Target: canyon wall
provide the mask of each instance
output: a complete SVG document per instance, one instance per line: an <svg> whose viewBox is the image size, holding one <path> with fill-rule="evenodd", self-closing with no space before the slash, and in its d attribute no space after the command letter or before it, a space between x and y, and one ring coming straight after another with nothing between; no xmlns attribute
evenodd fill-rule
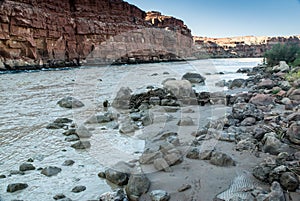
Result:
<svg viewBox="0 0 300 201"><path fill-rule="evenodd" d="M2 0L0 3L0 69L22 69L50 67L56 67L77 65L89 58L91 58L97 54L97 50L107 47L106 51L100 51L102 55L96 55L97 59L102 59L102 63L107 61L112 62L117 62L126 59L132 61L137 57L141 60L146 53L151 52L155 60L158 59L166 60L171 57L175 59L182 56L186 56L186 54L179 55L183 50L173 50L182 46L184 50L190 49L193 43L190 31L182 21L172 17L164 16L156 12L150 12L146 13L135 6L121 0L9 0ZM141 41L140 45L146 42L151 42L144 48L140 47L137 51L133 52L134 48L130 44L127 48L125 42ZM144 29L157 29L162 31L149 31L145 32ZM130 38L130 34L134 32L139 33ZM129 53L131 58L127 57ZM154 49L159 46L158 50ZM164 48L160 48L163 44ZM112 57L112 52L115 53Z"/></svg>
<svg viewBox="0 0 300 201"><path fill-rule="evenodd" d="M198 36L193 37L196 45L204 51L211 57L218 58L236 58L259 57L263 57L263 55L267 50L271 49L274 44L281 43L291 43L300 44L300 34L299 36L277 37L270 37L262 36L264 37L246 36L242 37L222 38L218 38L196 37Z"/></svg>

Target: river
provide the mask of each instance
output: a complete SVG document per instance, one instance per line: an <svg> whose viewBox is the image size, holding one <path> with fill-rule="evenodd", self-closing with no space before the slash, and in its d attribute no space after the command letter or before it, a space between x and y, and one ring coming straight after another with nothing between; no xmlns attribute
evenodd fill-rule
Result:
<svg viewBox="0 0 300 201"><path fill-rule="evenodd" d="M112 190L106 181L98 178L97 174L111 164L125 158L129 160L138 158L138 153L143 150L143 140L121 135L117 131L105 130L92 138L92 146L96 144L100 154L96 156L87 151L76 151L70 147L70 142L65 142L61 130L47 130L45 127L59 117L65 117L73 119L78 125L82 124L89 116L102 110L102 101L107 100L112 101L120 87L128 86L136 93L145 90L148 85L160 87L162 81L168 78L175 78L180 79L185 72L197 72L207 77L206 86L194 86L197 91L223 91L227 88L214 87L216 82L223 79L228 80L238 78L247 78L245 74L235 73L240 68L256 66L263 59L212 59L208 60L198 60L186 62L178 62L130 65L99 67L82 67L73 69L12 73L0 74L0 105L1 109L0 116L0 173L8 177L0 180L0 200L6 201L16 199L27 201L41 200L45 201L52 200L54 195L62 193L73 200L86 200L97 199L100 194ZM25 162L30 158L34 159L34 167L59 166L63 171L56 176L48 178L36 170L28 172L23 175L16 175L8 176L11 170L18 170L20 164ZM57 101L66 96L76 97L84 103L85 107L72 110L61 108L57 105ZM29 185L27 189L13 193L7 193L6 188L9 183L25 182ZM78 194L71 193L71 189L77 185L85 185L87 190ZM60 166L64 161L69 159L75 160L75 164L71 167Z"/></svg>

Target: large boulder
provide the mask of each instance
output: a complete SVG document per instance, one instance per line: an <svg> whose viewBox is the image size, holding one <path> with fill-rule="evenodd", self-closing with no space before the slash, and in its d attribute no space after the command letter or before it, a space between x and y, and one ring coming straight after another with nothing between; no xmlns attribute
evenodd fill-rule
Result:
<svg viewBox="0 0 300 201"><path fill-rule="evenodd" d="M260 83L259 82L257 87L263 89L271 89L275 86L274 82L270 79L263 79Z"/></svg>
<svg viewBox="0 0 300 201"><path fill-rule="evenodd" d="M187 101L185 102L197 101L190 82L186 80L169 80L164 83L164 88L172 92L175 97L176 95L176 98L184 102Z"/></svg>
<svg viewBox="0 0 300 201"><path fill-rule="evenodd" d="M273 69L274 72L288 72L289 70L289 65L284 61L280 61L279 65L274 66Z"/></svg>
<svg viewBox="0 0 300 201"><path fill-rule="evenodd" d="M286 148L285 144L280 141L276 136L276 133L267 133L262 140L263 144L263 151L267 153L269 153L273 155L276 155L285 150Z"/></svg>
<svg viewBox="0 0 300 201"><path fill-rule="evenodd" d="M187 80L192 83L199 83L203 85L205 85L205 80L207 79L198 73L193 73L189 72L185 74L184 74L182 78L182 80Z"/></svg>
<svg viewBox="0 0 300 201"><path fill-rule="evenodd" d="M112 104L112 106L118 109L129 109L131 94L132 96L132 90L128 87L121 87L119 91L118 91L114 100Z"/></svg>
<svg viewBox="0 0 300 201"><path fill-rule="evenodd" d="M296 144L299 144L300 146L300 121L298 121L294 123L288 128L287 135L290 141Z"/></svg>
<svg viewBox="0 0 300 201"><path fill-rule="evenodd" d="M298 176L291 172L286 172L282 174L280 178L280 183L283 187L284 188L288 190L289 191L294 191L298 188L299 184L299 181Z"/></svg>
<svg viewBox="0 0 300 201"><path fill-rule="evenodd" d="M75 98L71 97L66 97L64 98L57 102L57 103L60 107L67 108L79 108L84 106L84 104L82 102Z"/></svg>
<svg viewBox="0 0 300 201"><path fill-rule="evenodd" d="M126 191L127 195L130 200L138 200L141 195L145 194L149 190L151 182L150 181L145 175L141 174L134 174L130 176L128 183L126 187Z"/></svg>
<svg viewBox="0 0 300 201"><path fill-rule="evenodd" d="M255 96L251 98L249 102L256 105L261 106L267 106L273 104L274 104L274 98L267 94L259 94L255 95Z"/></svg>
<svg viewBox="0 0 300 201"><path fill-rule="evenodd" d="M289 96L288 97L292 100L299 102L300 100L300 89L295 89L292 91L290 92L292 93L288 94Z"/></svg>

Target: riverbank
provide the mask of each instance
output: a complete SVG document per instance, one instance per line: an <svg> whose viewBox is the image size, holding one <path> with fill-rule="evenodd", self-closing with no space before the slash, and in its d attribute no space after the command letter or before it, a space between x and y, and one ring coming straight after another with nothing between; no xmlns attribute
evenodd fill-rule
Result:
<svg viewBox="0 0 300 201"><path fill-rule="evenodd" d="M289 142L286 134L282 138L275 136L281 143L271 137L270 130L278 131L272 127L279 124L282 128L291 126L278 123L278 115L284 124L287 113L297 113L296 108L292 110L285 110L280 93L273 94L273 90L268 91L265 86L259 89L253 88L265 78L273 78L276 85L282 84L277 75L273 77L262 68L244 69L251 77L235 74L219 68L215 65L207 65L212 61L203 62L200 67L196 61L192 63L171 63L147 65L107 68L75 69L71 71L50 72L16 75L19 81L15 84L22 92L5 89L7 97L3 96L4 103L15 110L5 110L2 117L1 133L6 135L2 137L3 161L1 174L5 176L2 183L0 196L2 200L23 199L33 199L51 200L60 193L73 200L98 200L101 194L111 190L106 184L124 177L126 185L129 174L121 174L112 179L109 169L122 171L132 175L128 186L134 187L138 183L130 181L142 181L145 187L137 193L127 186L127 192L132 195L138 194L146 188L149 193L142 196L142 200L149 200L151 191L160 189L170 194L170 200L211 200L217 196L221 199L234 195L246 196L250 193L236 193L234 188L224 194L234 180L249 192L264 194L258 187L263 186L269 192L269 183L262 183L253 176L255 166L266 167L260 164L268 157L275 159L275 165L267 164L267 170L278 170L279 158L267 153L274 148L265 148L267 143L276 142L275 150L289 151L288 160L279 163L286 166L286 171L267 173L266 180L281 177L285 172L296 172L295 159L297 155L293 149L296 145ZM191 85L181 79L184 73L202 69L201 74L206 77L205 85L195 83ZM120 88L125 86L131 88L136 96L131 100L132 93L121 93L129 96L117 100L135 105L135 109L118 108L118 104L114 100ZM83 103L84 107L69 109L60 107L55 103L66 96L74 96ZM272 102L265 108L252 100L259 93L263 93L273 98ZM8 185L14 183L26 183L29 187L13 193L5 192ZM187 87L174 97L156 88L167 88L175 90L178 84ZM46 171L50 165L62 170L55 176L48 177L40 172ZM232 70L234 64L236 69L243 63L214 60L213 64L222 63ZM211 91L225 90L222 86L213 88L214 84L224 79L228 90L218 94ZM37 169L16 172L24 162L31 164ZM105 111L102 104L107 98L112 105ZM5 75L2 80L8 84L14 75ZM163 85L159 84L170 77L177 79ZM9 97L13 97L18 106L12 107ZM292 101L298 100L295 95L285 95ZM289 195L297 200L299 194L293 192ZM90 142L91 148L88 143L78 144L78 139ZM149 179L151 188L147 189L149 182L143 176L139 177L141 173ZM40 77L41 81L33 82L32 77ZM114 79L118 80L114 85L106 81ZM286 145L292 148L291 150L281 150ZM57 119L65 117L73 121L67 124L67 119ZM255 116L255 120L249 113L248 107ZM239 80L227 82L231 77ZM241 95L237 91L250 91ZM203 104L203 106L195 105L195 101ZM185 104L178 103L183 97ZM193 95L192 88L199 91ZM113 189L122 188L112 184ZM21 115L17 118L10 112ZM15 88L10 83L7 88ZM140 107L140 102L146 105ZM73 126L78 129L72 131ZM205 90L209 92L200 94ZM204 81L198 77L198 81ZM188 97L186 91L190 92Z"/></svg>

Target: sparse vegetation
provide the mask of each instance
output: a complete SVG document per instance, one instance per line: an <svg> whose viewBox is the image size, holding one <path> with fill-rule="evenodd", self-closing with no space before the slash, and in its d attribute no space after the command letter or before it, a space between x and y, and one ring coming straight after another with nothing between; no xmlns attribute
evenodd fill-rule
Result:
<svg viewBox="0 0 300 201"><path fill-rule="evenodd" d="M286 75L286 80L289 81L294 81L300 79L300 71L296 72L291 73L293 72L291 72L287 74Z"/></svg>
<svg viewBox="0 0 300 201"><path fill-rule="evenodd" d="M277 65L280 61L285 61L290 65L291 65L295 66L300 65L300 49L299 45L295 44L291 44L290 43L286 44L277 44L273 46L271 50L267 51L264 55L266 61L269 66L273 66Z"/></svg>

